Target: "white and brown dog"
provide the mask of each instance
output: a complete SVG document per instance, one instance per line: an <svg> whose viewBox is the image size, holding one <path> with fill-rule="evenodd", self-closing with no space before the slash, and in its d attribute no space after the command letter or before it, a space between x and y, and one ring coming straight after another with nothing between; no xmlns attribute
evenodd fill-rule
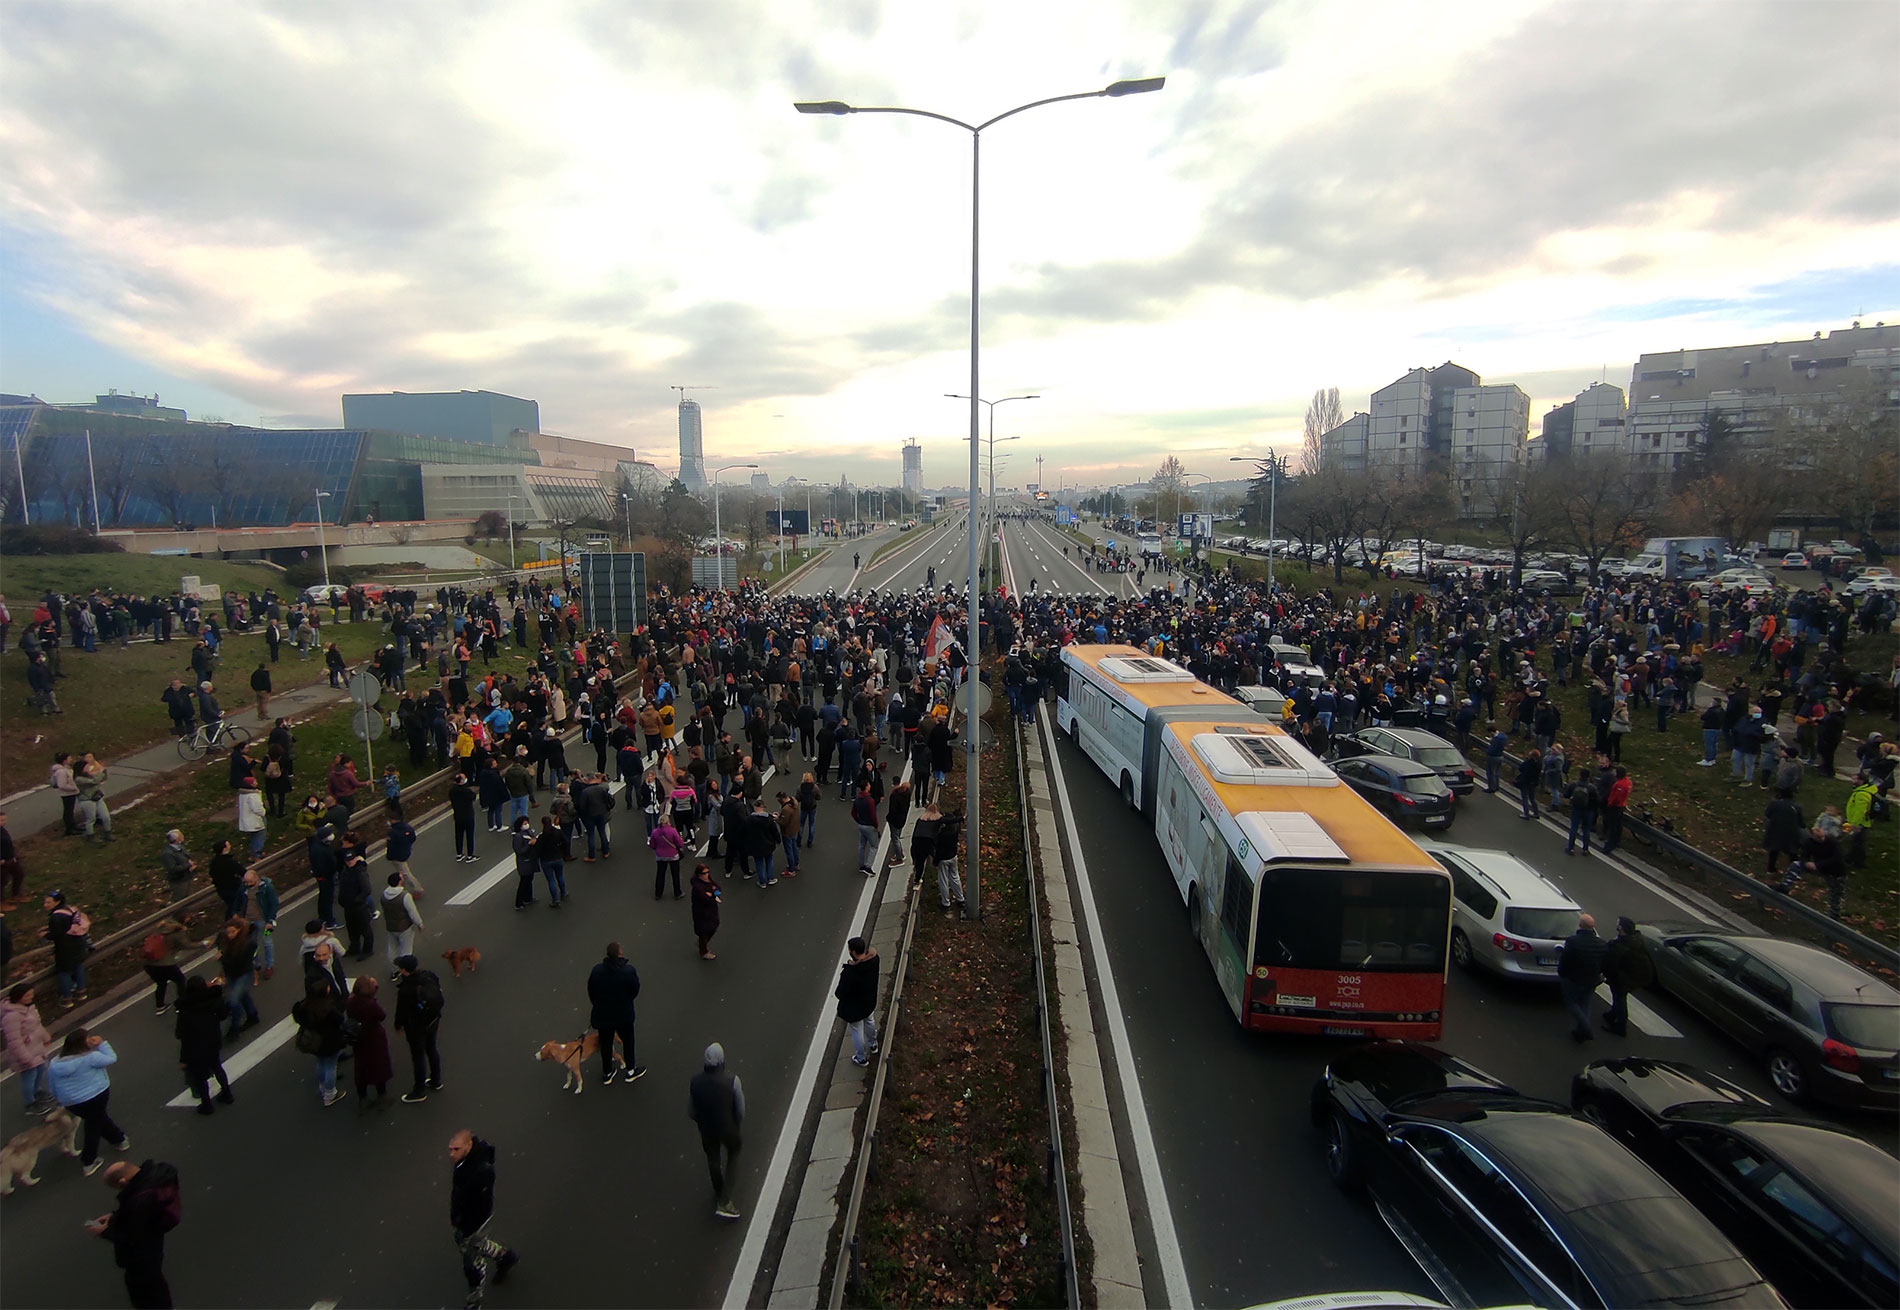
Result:
<svg viewBox="0 0 1900 1310"><path fill-rule="evenodd" d="M62 1106L50 1112L41 1123L17 1134L0 1149L0 1195L11 1195L15 1181L31 1187L40 1181L34 1172L40 1152L48 1147L59 1146L61 1156L78 1157L81 1122Z"/></svg>
<svg viewBox="0 0 1900 1310"><path fill-rule="evenodd" d="M581 1066L598 1053L598 1034L590 1029L579 1038L569 1041L550 1041L543 1044L533 1057L538 1061L557 1063L563 1066L566 1072L562 1090L572 1089L575 1095L583 1090L585 1078Z"/></svg>

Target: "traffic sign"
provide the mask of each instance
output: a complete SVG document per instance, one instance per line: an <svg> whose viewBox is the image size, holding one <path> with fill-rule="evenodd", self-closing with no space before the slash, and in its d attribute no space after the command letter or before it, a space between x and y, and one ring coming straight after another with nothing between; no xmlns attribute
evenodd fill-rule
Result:
<svg viewBox="0 0 1900 1310"><path fill-rule="evenodd" d="M387 726L385 717L379 712L368 709L359 709L352 715L352 732L359 739L369 743L379 739L385 734Z"/></svg>
<svg viewBox="0 0 1900 1310"><path fill-rule="evenodd" d="M361 705L367 706L374 705L381 695L382 686L379 680L365 668L351 675L349 681L349 690L353 699Z"/></svg>

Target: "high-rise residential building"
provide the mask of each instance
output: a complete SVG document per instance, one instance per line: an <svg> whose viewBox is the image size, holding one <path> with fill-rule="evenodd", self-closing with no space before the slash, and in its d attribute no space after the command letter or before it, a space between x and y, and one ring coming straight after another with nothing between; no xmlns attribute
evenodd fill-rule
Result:
<svg viewBox="0 0 1900 1310"><path fill-rule="evenodd" d="M1571 400L1553 408L1543 419L1541 439L1536 448L1541 458L1554 461L1613 454L1628 455L1628 416L1624 393L1620 387L1601 382L1588 387Z"/></svg>
<svg viewBox="0 0 1900 1310"><path fill-rule="evenodd" d="M770 474L765 472L753 472L750 477L750 485L753 490L770 491L773 485Z"/></svg>
<svg viewBox="0 0 1900 1310"><path fill-rule="evenodd" d="M921 444L913 437L902 448L902 484L905 492L911 495L920 495L923 490L923 477Z"/></svg>
<svg viewBox="0 0 1900 1310"><path fill-rule="evenodd" d="M1693 466L1703 455L1711 415L1720 414L1740 443L1765 448L1784 426L1825 422L1827 408L1857 391L1890 408L1900 406L1900 327L1881 323L1816 333L1808 340L1644 353L1633 367L1628 429L1632 459L1662 475ZM1800 442L1791 442L1781 452L1794 462L1805 453Z"/></svg>
<svg viewBox="0 0 1900 1310"><path fill-rule="evenodd" d="M506 446L514 432L539 432L538 403L489 391L465 391L441 393L409 393L401 392L343 395L342 400L344 429L394 432L409 435Z"/></svg>
<svg viewBox="0 0 1900 1310"><path fill-rule="evenodd" d="M1360 473L1366 471L1371 415L1359 412L1320 437L1320 459L1323 467L1345 473Z"/></svg>
<svg viewBox="0 0 1900 1310"><path fill-rule="evenodd" d="M1371 394L1365 468L1402 477L1422 477L1430 454L1429 437L1432 393L1429 370L1417 367L1395 381Z"/></svg>
<svg viewBox="0 0 1900 1310"><path fill-rule="evenodd" d="M1512 484L1522 467L1529 426L1530 397L1514 384L1457 387L1450 392L1450 405L1445 411L1445 466L1463 517L1490 517L1499 511L1501 489Z"/></svg>
<svg viewBox="0 0 1900 1310"><path fill-rule="evenodd" d="M698 402L684 398L679 403L678 424L680 465L679 480L690 490L697 491L706 487L707 481L703 450L701 411Z"/></svg>

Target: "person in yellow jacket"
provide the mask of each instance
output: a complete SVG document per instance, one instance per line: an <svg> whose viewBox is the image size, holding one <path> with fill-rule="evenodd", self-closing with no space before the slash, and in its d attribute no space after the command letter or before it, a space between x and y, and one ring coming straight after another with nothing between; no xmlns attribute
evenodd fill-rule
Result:
<svg viewBox="0 0 1900 1310"><path fill-rule="evenodd" d="M1849 869L1857 870L1865 866L1868 828L1872 820L1871 813L1877 786L1865 772L1856 775L1855 785L1848 795L1843 810L1844 859Z"/></svg>

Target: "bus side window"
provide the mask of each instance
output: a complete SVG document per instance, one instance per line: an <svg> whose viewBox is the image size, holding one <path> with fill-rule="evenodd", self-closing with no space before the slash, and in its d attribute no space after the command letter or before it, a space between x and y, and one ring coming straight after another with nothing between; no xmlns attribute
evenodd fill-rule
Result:
<svg viewBox="0 0 1900 1310"><path fill-rule="evenodd" d="M1253 885L1241 865L1229 851L1225 876L1225 883L1220 915L1222 926L1245 962L1251 918Z"/></svg>

